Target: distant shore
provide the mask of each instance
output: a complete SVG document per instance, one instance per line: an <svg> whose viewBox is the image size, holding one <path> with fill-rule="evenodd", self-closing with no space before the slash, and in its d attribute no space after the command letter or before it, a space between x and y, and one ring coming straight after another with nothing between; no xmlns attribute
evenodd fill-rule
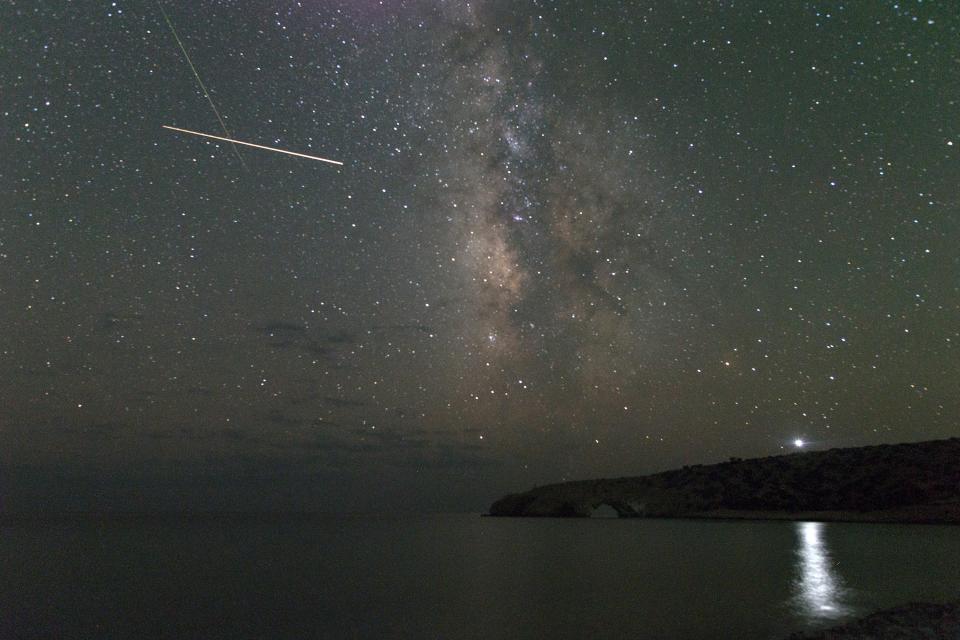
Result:
<svg viewBox="0 0 960 640"><path fill-rule="evenodd" d="M955 640L960 637L960 600L948 603L912 603L879 611L854 621L817 632L803 632L790 635L786 640L858 640L888 638L899 640L933 640L946 639Z"/></svg>
<svg viewBox="0 0 960 640"><path fill-rule="evenodd" d="M769 511L721 509L713 511L672 515L650 515L611 519L670 519L693 520L732 520L818 522L893 524L960 525L960 505L947 505L943 508L920 508L891 511L871 511L867 512L845 511ZM542 515L504 516L482 512L481 517L488 518L515 517L538 518L566 518L569 516L553 515Z"/></svg>
<svg viewBox="0 0 960 640"><path fill-rule="evenodd" d="M490 516L517 517L560 517L583 518L598 515L598 511L613 512L621 518L647 517L802 520L903 523L960 523L960 437L945 440L816 451L744 460L732 457L727 463L695 465L644 476L577 481L540 486L521 493L507 495L490 505Z"/></svg>
<svg viewBox="0 0 960 640"><path fill-rule="evenodd" d="M846 511L830 510L808 511L769 511L720 509L707 512L688 514L680 517L692 519L806 521L864 523L911 524L941 524L960 525L960 502L942 505L920 505L906 508L878 511Z"/></svg>

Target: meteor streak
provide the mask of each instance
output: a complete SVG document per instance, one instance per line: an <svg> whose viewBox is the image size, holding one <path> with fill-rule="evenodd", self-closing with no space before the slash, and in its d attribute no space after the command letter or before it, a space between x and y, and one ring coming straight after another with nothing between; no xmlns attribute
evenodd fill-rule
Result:
<svg viewBox="0 0 960 640"><path fill-rule="evenodd" d="M229 138L203 133L166 125L162 125L165 129L232 143L280 153L308 159L342 166L345 163L338 161L282 149L237 140Z"/></svg>
<svg viewBox="0 0 960 640"><path fill-rule="evenodd" d="M171 21L159 0L157 0L157 5L164 19L186 60L215 115L225 134L229 139L231 135L226 125L201 78L186 49L179 37ZM232 149L237 158L246 170L246 165L234 144Z"/></svg>

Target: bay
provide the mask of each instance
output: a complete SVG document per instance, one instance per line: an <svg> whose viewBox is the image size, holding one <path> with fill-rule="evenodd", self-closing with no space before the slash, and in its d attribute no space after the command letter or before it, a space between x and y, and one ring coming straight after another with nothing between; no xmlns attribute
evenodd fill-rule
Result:
<svg viewBox="0 0 960 640"><path fill-rule="evenodd" d="M161 518L75 522L27 522L0 526L0 638L637 638L778 638L794 631L818 629L908 601L943 601L960 597L960 529L947 526L755 521L482 518L473 513L448 515Z"/></svg>

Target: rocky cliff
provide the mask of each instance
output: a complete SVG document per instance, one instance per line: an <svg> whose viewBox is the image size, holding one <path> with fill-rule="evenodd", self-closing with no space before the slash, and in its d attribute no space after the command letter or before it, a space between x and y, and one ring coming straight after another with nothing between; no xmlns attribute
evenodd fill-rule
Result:
<svg viewBox="0 0 960 640"><path fill-rule="evenodd" d="M960 522L960 438L937 441L828 450L745 460L735 459L720 464L691 466L646 476L571 482L538 487L524 493L508 495L490 506L490 516L537 517L588 517L605 504L614 509L620 517L702 517L804 519L869 521Z"/></svg>

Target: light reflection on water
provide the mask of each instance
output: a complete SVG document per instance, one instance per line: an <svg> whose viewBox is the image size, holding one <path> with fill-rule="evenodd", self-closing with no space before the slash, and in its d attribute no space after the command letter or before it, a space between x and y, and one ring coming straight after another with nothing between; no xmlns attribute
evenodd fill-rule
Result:
<svg viewBox="0 0 960 640"><path fill-rule="evenodd" d="M846 600L848 593L840 576L837 572L823 536L825 524L821 522L797 522L796 527L798 539L795 587L795 600L805 615L816 619L840 617L850 613L850 607Z"/></svg>

